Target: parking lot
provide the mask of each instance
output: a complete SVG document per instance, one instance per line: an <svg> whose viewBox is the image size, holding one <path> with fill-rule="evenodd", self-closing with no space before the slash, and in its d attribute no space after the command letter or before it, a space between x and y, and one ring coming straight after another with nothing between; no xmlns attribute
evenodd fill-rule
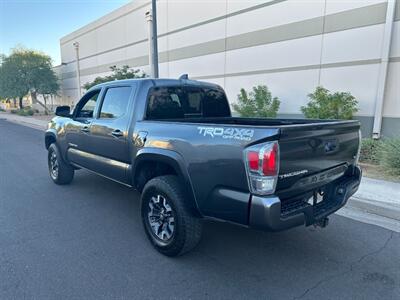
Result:
<svg viewBox="0 0 400 300"><path fill-rule="evenodd" d="M135 298L214 298L223 299L242 298L309 299L314 298L335 299L400 299L400 234L383 228L335 215L326 229L303 227L280 233L259 232L225 223L206 222L202 242L193 252L178 258L167 258L157 253L146 239L139 216L139 195L133 190L84 171L77 172L73 183L68 186L58 186L52 183L48 175L45 150L41 131L0 120L0 299L17 299L28 298L45 299L82 298L88 299Z"/></svg>

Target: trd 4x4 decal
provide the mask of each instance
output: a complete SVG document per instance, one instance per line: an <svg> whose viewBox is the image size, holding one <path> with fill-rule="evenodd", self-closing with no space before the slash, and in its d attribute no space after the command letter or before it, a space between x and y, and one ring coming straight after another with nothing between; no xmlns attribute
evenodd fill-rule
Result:
<svg viewBox="0 0 400 300"><path fill-rule="evenodd" d="M209 136L213 138L216 137L221 137L224 139L232 139L250 141L254 134L254 130L250 129L233 128L211 127L207 127L203 126L205 127L197 127L198 131L199 129L199 134L205 136Z"/></svg>

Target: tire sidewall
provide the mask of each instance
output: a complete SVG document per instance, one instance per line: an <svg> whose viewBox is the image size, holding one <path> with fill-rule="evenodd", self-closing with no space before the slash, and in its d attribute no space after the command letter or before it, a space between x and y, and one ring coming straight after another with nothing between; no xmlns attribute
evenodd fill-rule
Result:
<svg viewBox="0 0 400 300"><path fill-rule="evenodd" d="M50 177L54 182L58 183L60 174L60 165L59 156L59 152L56 146L57 145L51 144L48 150L48 169ZM51 173L51 167L50 162L52 153L55 153L58 163L58 169L57 176L55 179Z"/></svg>
<svg viewBox="0 0 400 300"><path fill-rule="evenodd" d="M68 184L73 180L74 174L74 169L68 164L64 161L61 155L61 153L56 144L55 145L54 143L49 146L48 151L48 169L50 177L55 184L62 185ZM52 153L55 153L57 158L58 166L57 178L53 178L50 167L50 157Z"/></svg>
<svg viewBox="0 0 400 300"><path fill-rule="evenodd" d="M184 230L184 226L181 225L183 221L179 210L179 206L175 203L181 199L175 199L178 195L171 191L168 185L161 180L153 179L150 183L143 191L141 199L141 213L142 221L146 234L153 245L161 252L168 255L169 252L182 247L185 241L184 240L185 234ZM156 237L152 230L148 220L148 216L147 215L149 202L152 196L156 196L160 195L167 198L169 204L174 213L174 219L175 225L174 232L172 238L168 241L163 241Z"/></svg>

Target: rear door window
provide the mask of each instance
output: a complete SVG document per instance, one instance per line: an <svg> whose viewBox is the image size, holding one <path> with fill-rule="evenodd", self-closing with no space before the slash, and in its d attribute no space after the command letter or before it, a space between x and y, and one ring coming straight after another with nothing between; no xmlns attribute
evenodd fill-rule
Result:
<svg viewBox="0 0 400 300"><path fill-rule="evenodd" d="M128 107L131 91L131 87L112 87L107 89L100 111L100 119L111 119L118 118L122 116L126 113Z"/></svg>

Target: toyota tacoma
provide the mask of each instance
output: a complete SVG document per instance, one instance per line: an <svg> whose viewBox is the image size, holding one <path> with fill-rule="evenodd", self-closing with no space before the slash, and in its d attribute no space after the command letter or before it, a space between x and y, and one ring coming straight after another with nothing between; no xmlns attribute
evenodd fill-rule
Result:
<svg viewBox="0 0 400 300"><path fill-rule="evenodd" d="M358 121L350 120L277 119L243 118L232 117L228 100L222 88L214 84L190 80L185 75L178 79L135 79L109 82L97 85L88 90L71 112L67 105L56 108L56 117L51 121L45 134L45 145L48 152L48 166L51 179L57 184L67 184L71 182L76 170L85 169L138 190L141 194L141 217L145 231L152 245L160 252L169 256L180 255L194 248L200 239L203 219L222 220L261 230L278 231L302 225L326 226L330 215L345 205L350 196L356 192L360 183L361 173L358 163L360 144L360 125Z"/></svg>

